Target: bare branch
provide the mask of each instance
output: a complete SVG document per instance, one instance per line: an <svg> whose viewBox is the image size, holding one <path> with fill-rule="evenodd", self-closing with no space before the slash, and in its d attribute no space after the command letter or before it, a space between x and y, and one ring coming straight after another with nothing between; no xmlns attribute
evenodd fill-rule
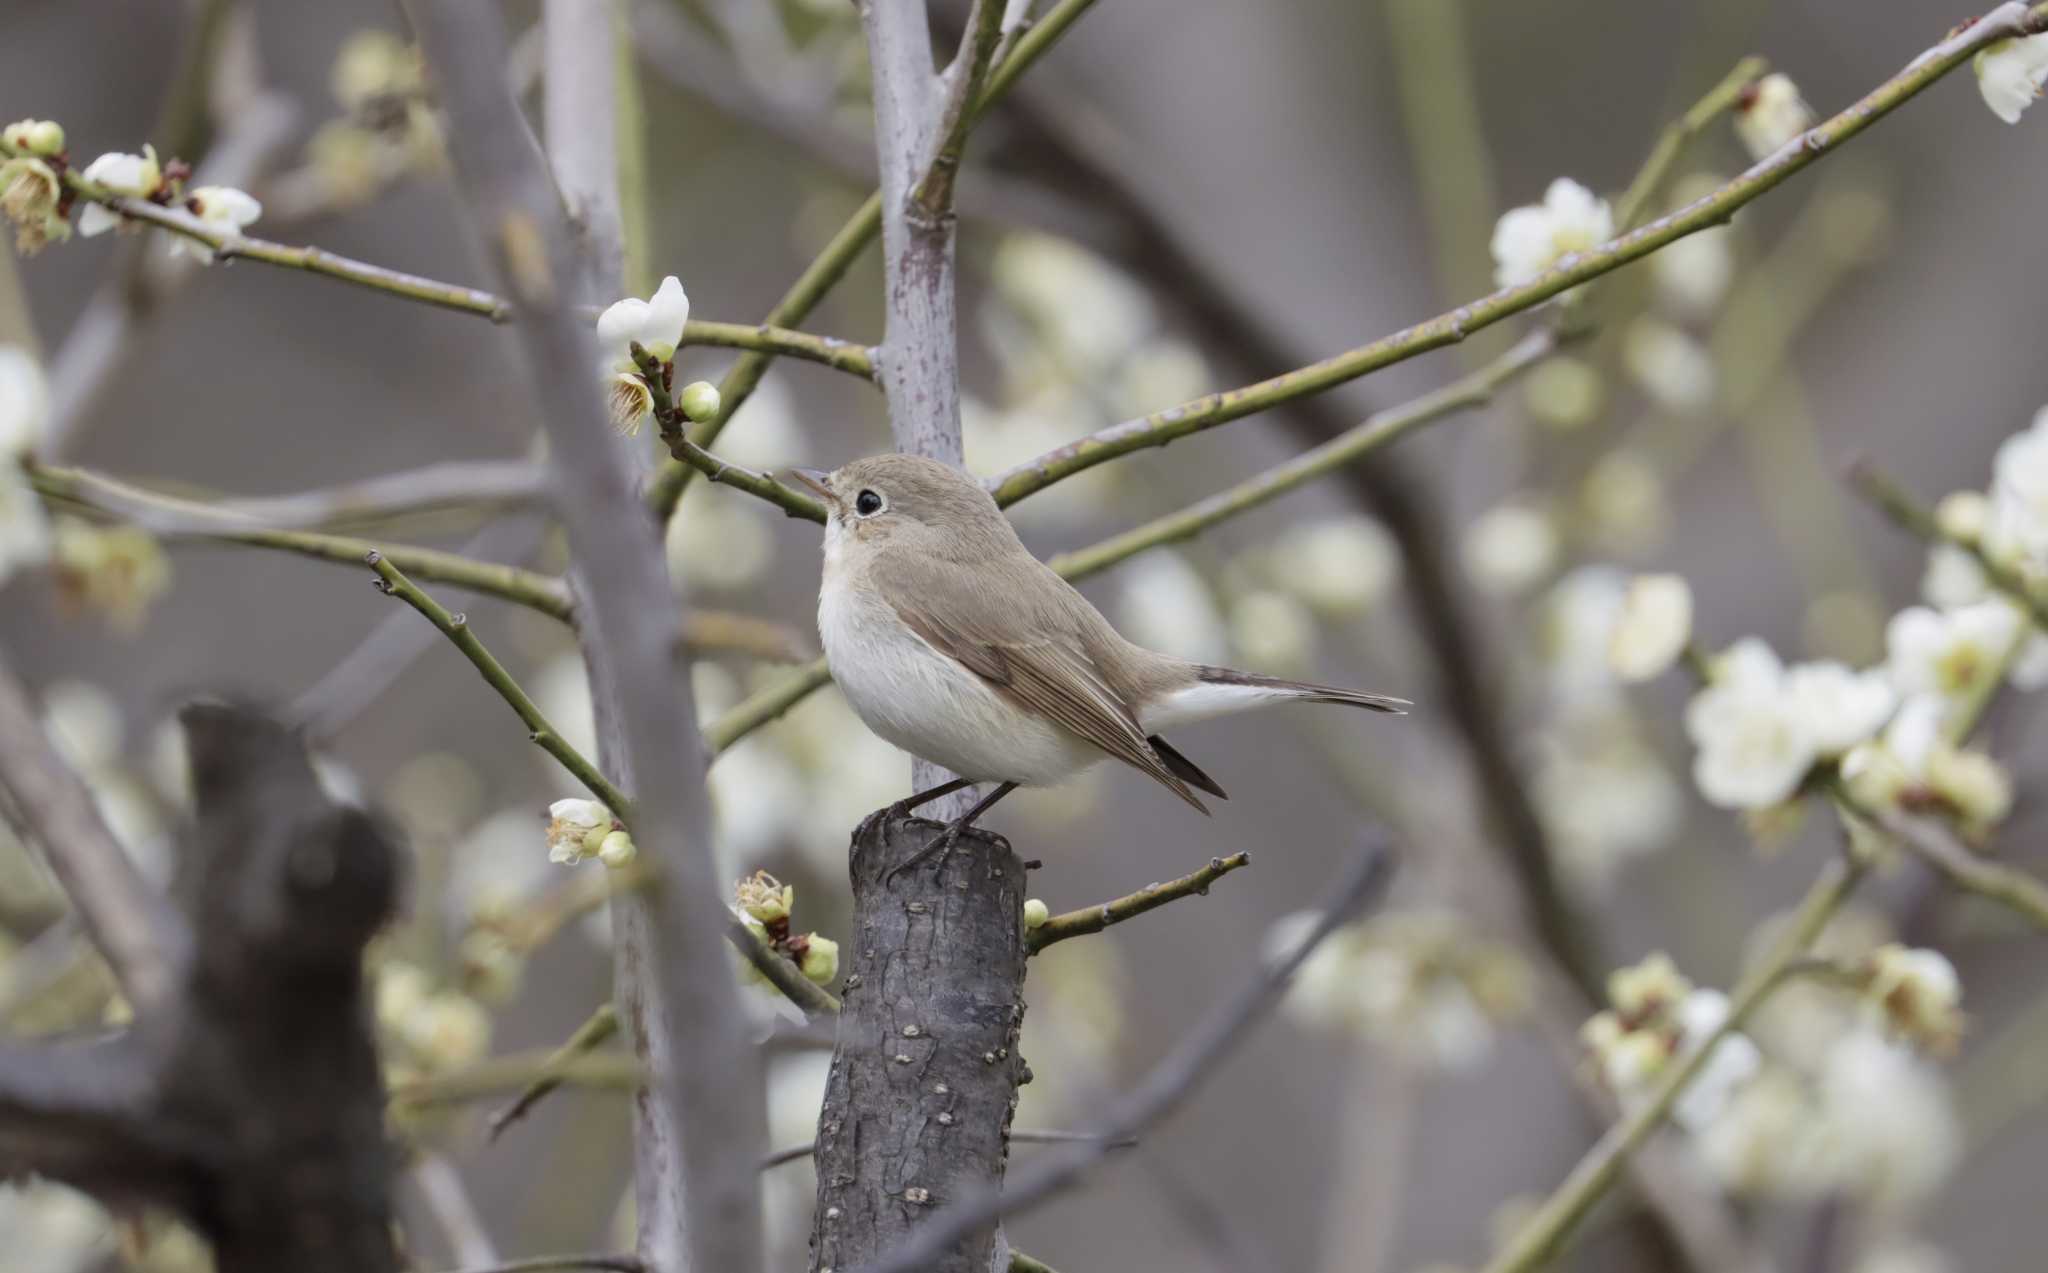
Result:
<svg viewBox="0 0 2048 1273"><path fill-rule="evenodd" d="M972 117L972 111L1001 37L1007 5L1004 0L973 0L961 46L942 78L943 97L934 130L937 145L911 195L914 204L926 218L952 215L954 188Z"/></svg>
<svg viewBox="0 0 2048 1273"><path fill-rule="evenodd" d="M586 1054L611 1038L617 1032L618 1018L615 1006L606 1001L561 1045L549 1054L543 1073L525 1088L505 1107L492 1113L487 1121L487 1138L494 1141L513 1123L524 1117L536 1104L561 1085L561 1077L551 1071Z"/></svg>
<svg viewBox="0 0 2048 1273"><path fill-rule="evenodd" d="M1069 1186L1107 1154L1113 1142L1134 1137L1176 1110L1215 1066L1274 1008L1297 969L1332 930L1351 920L1383 894L1393 872L1394 856L1385 841L1376 837L1332 891L1332 901L1309 932L1284 957L1261 966L1232 995L1210 1012L1145 1078L1098 1121L1104 1140L1063 1152L1053 1151L1012 1173L1006 1186L950 1202L903 1247L864 1269L861 1273L911 1273L924 1267L955 1240L998 1215L1015 1216Z"/></svg>
<svg viewBox="0 0 2048 1273"><path fill-rule="evenodd" d="M25 685L0 661L0 781L53 871L143 1022L155 1021L167 1010L190 953L191 934L139 872L101 816L89 790L57 754L41 728L39 714Z"/></svg>
<svg viewBox="0 0 2048 1273"><path fill-rule="evenodd" d="M1807 953L1823 928L1862 878L1864 867L1844 857L1834 857L1828 863L1803 898L1786 932L1731 993L1729 1015L1722 1025L1682 1057L1675 1059L1657 1080L1649 1099L1609 1129L1486 1267L1482 1273L1528 1273L1554 1260L1583 1216L1615 1182L1627 1160L1659 1125L1723 1039L1739 1028Z"/></svg>
<svg viewBox="0 0 2048 1273"><path fill-rule="evenodd" d="M849 219L767 315L765 322L785 326L801 322L880 232L882 204L880 191L868 199ZM971 119L977 119L1049 49L1096 0L1062 0L1015 43L1007 57L995 68L974 107ZM773 358L765 354L748 353L737 360L720 385L722 401L719 416L693 430L691 440L700 447L708 448L760 381ZM663 520L670 514L697 469L685 463L673 462L664 466L646 494L649 508Z"/></svg>
<svg viewBox="0 0 2048 1273"><path fill-rule="evenodd" d="M1138 450L1158 446L1348 382L1391 365L1464 340L1467 336L1639 259L1683 237L1728 221L1734 213L1852 138L1996 41L2048 27L2048 3L2032 9L2013 0L1934 46L1851 106L1695 202L1588 251L1572 254L1528 283L1510 286L1378 340L1254 384L1206 396L1109 427L1012 468L987 484L1005 506L1078 472Z"/></svg>
<svg viewBox="0 0 2048 1273"><path fill-rule="evenodd" d="M336 563L359 564L373 551L412 574L520 604L567 623L573 610L567 587L559 578L511 566L476 561L456 553L319 532L260 528L204 503L166 495L83 470L38 466L28 470L31 482L43 497L146 526L172 538L193 538L282 550Z"/></svg>
<svg viewBox="0 0 2048 1273"><path fill-rule="evenodd" d="M652 524L633 513L625 454L614 444L589 372L598 359L590 330L572 309L574 268L565 225L544 168L503 77L505 39L497 8L488 0L409 0L406 8L441 90L458 184L498 273L521 309L509 344L551 445L558 503L577 570L583 633L608 687L631 691L594 695L614 707L619 773L644 780L635 794L634 837L654 879L640 904L624 912L646 948L627 950L620 972L636 992L622 1003L628 1034L649 1049L653 1071L640 1132L660 1131L671 1174L660 1186L680 1198L672 1217L651 1213L647 1189L639 1188L643 1259L659 1251L661 1273L687 1268L751 1273L760 1263L760 1204L750 1168L761 1150L763 1109L738 997L721 945L722 895L710 849L709 811L691 687L672 667L680 630L677 606L649 601L673 595Z"/></svg>
<svg viewBox="0 0 2048 1273"><path fill-rule="evenodd" d="M1205 895L1214 881L1250 863L1249 853L1240 852L1226 857L1213 858L1205 867L1177 879L1152 885L1106 903L1053 916L1027 934L1027 952L1035 955L1051 945L1076 937L1093 934L1184 897Z"/></svg>

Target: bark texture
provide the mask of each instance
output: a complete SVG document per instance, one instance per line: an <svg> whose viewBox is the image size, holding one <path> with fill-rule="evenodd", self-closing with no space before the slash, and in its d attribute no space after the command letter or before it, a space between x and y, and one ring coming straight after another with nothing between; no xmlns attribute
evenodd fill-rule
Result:
<svg viewBox="0 0 2048 1273"><path fill-rule="evenodd" d="M818 1272L859 1268L899 1246L946 1202L1000 1185L1018 1086L1030 1076L1016 1045L1023 1015L1025 869L1004 838L978 830L966 832L940 871L925 863L888 880L888 872L940 833L943 824L915 817L875 818L855 832L850 869L854 906L852 955L817 1138L818 1195L812 1234L812 1269ZM983 1273L995 1258L996 1226L992 1223L952 1245L933 1273Z"/></svg>

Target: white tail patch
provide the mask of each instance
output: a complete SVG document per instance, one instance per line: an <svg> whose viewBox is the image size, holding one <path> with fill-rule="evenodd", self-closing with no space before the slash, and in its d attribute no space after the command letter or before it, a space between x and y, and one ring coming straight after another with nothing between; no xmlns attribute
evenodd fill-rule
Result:
<svg viewBox="0 0 2048 1273"><path fill-rule="evenodd" d="M1183 725L1234 713L1276 702L1304 697L1302 691L1264 686L1220 682L1200 681L1158 697L1146 703L1139 713L1141 726L1148 732L1161 732Z"/></svg>

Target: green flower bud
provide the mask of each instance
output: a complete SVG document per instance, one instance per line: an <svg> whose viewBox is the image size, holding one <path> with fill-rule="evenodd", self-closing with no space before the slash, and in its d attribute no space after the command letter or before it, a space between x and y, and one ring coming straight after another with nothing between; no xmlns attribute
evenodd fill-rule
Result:
<svg viewBox="0 0 2048 1273"><path fill-rule="evenodd" d="M25 149L33 154L47 157L58 154L65 149L65 134L62 126L53 121L26 119L7 126L4 132L5 140L11 145Z"/></svg>
<svg viewBox="0 0 2048 1273"><path fill-rule="evenodd" d="M721 396L716 386L707 381L699 380L686 385L677 396L677 405L686 417L694 422L703 422L716 418L721 408Z"/></svg>
<svg viewBox="0 0 2048 1273"><path fill-rule="evenodd" d="M1049 907L1041 899L1031 898L1024 903L1023 912L1024 927L1027 931L1036 929L1046 923L1050 916Z"/></svg>
<svg viewBox="0 0 2048 1273"><path fill-rule="evenodd" d="M839 968L839 944L812 932L807 936L805 948L800 963L800 970L806 978L815 984L822 985L828 984L837 977Z"/></svg>
<svg viewBox="0 0 2048 1273"><path fill-rule="evenodd" d="M637 855L637 848L629 833L623 830L614 830L604 836L597 850L597 855L605 867L613 869L623 868L631 863Z"/></svg>

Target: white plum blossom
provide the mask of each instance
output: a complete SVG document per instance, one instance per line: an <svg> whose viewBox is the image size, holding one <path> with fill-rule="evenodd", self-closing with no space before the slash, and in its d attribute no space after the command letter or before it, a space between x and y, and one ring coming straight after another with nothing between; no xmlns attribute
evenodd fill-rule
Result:
<svg viewBox="0 0 2048 1273"><path fill-rule="evenodd" d="M1893 685L1903 695L1934 694L1954 704L1968 700L1997 678L2022 631L2022 618L2010 604L1996 598L1946 611L1917 606L1904 609L1891 619L1886 632L1888 667Z"/></svg>
<svg viewBox="0 0 2048 1273"><path fill-rule="evenodd" d="M1979 833L2009 814L2013 797L2010 779L1997 761L1985 753L1958 747L1945 736L1942 727L1949 705L1936 695L1924 694L1907 699L1879 740L1856 747L1842 761L1842 775L1858 799L1873 807L1923 813L1931 803L1947 809L1962 819L1966 831Z"/></svg>
<svg viewBox="0 0 2048 1273"><path fill-rule="evenodd" d="M1854 671L1839 662L1823 660L1796 665L1786 675L1784 689L1794 714L1801 720L1819 755L1834 758L1874 736L1891 716L1899 699L1883 670Z"/></svg>
<svg viewBox="0 0 2048 1273"><path fill-rule="evenodd" d="M1567 256L1594 248L1614 236L1614 222L1611 207L1582 185L1568 178L1558 178L1548 187L1543 203L1514 208L1499 218L1490 244L1496 266L1496 282L1501 286L1515 286L1532 281Z"/></svg>
<svg viewBox="0 0 2048 1273"><path fill-rule="evenodd" d="M1775 653L1759 638L1744 638L1718 658L1713 682L1694 696L1686 711L1685 726L1698 750L1694 766L1695 780L1708 801L1724 807L1757 810L1771 807L1790 797L1820 754L1812 734L1786 694L1784 669Z"/></svg>
<svg viewBox="0 0 2048 1273"><path fill-rule="evenodd" d="M1712 407L1719 379L1711 357L1697 341L1676 327L1652 318L1640 317L1630 323L1623 337L1623 362L1638 386L1663 409L1685 415L1699 414Z"/></svg>
<svg viewBox="0 0 2048 1273"><path fill-rule="evenodd" d="M43 440L47 427L50 403L47 383L39 362L23 348L0 345L0 462L16 459L31 452Z"/></svg>
<svg viewBox="0 0 2048 1273"><path fill-rule="evenodd" d="M639 373L629 347L636 342L660 363L672 360L689 318L690 302L677 276L669 275L648 300L631 297L614 302L598 315L596 335L608 361L603 369L608 383L608 408L615 427L628 434L636 432L653 406L651 392Z"/></svg>
<svg viewBox="0 0 2048 1273"><path fill-rule="evenodd" d="M1637 576L1629 585L1608 643L1608 662L1617 676L1627 683L1653 679L1671 666L1690 640L1693 611L1693 596L1684 578L1674 574L1652 574Z"/></svg>
<svg viewBox="0 0 2048 1273"><path fill-rule="evenodd" d="M1462 545L1463 562L1469 575L1482 589L1496 595L1513 596L1526 592L1551 571L1560 550L1559 534L1550 514L1531 504L1512 499L1480 515L1467 529Z"/></svg>
<svg viewBox="0 0 2048 1273"><path fill-rule="evenodd" d="M51 551L52 537L40 498L19 468L10 463L0 462L0 583L4 583L17 570L47 561Z"/></svg>
<svg viewBox="0 0 2048 1273"><path fill-rule="evenodd" d="M672 358L681 339L690 314L690 302L677 276L670 275L665 277L650 299L625 298L607 307L597 319L598 339L608 352L627 359L630 367L629 344L637 342L662 362Z"/></svg>
<svg viewBox="0 0 2048 1273"><path fill-rule="evenodd" d="M1754 1042L1740 1032L1731 1032L1719 1040L1703 1065L1675 1102L1671 1116L1679 1125L1696 1132L1714 1123L1724 1112L1732 1096L1758 1073L1762 1057ZM1701 1046L1727 1022L1731 1010L1726 996L1718 990L1702 988L1694 990L1679 1003L1675 1015L1680 1031L1680 1047L1688 1051Z"/></svg>
<svg viewBox="0 0 2048 1273"><path fill-rule="evenodd" d="M102 154L84 169L82 175L85 180L103 187L114 194L134 198L148 198L162 187L163 175L153 146L145 146L142 154L111 152ZM77 231L85 237L93 237L115 227L120 221L118 215L99 203L87 203L80 215Z"/></svg>
<svg viewBox="0 0 2048 1273"><path fill-rule="evenodd" d="M550 819L546 834L550 862L573 865L599 853L605 839L612 832L614 819L611 811L600 801L577 798L565 798L552 803L549 810Z"/></svg>
<svg viewBox="0 0 2048 1273"><path fill-rule="evenodd" d="M1830 1051L1817 1079L1824 1151L1831 1160L1838 1185L1878 1208L1897 1208L1926 1198L1946 1179L1960 1158L1963 1137L1947 1084L1939 1072L1905 1048L1888 1041L1873 1031L1856 1030L1843 1037Z"/></svg>
<svg viewBox="0 0 2048 1273"><path fill-rule="evenodd" d="M1996 555L1999 547L2009 547L2019 553L2026 563L2036 568L2048 567L2048 406L2037 413L2030 427L2004 440L1994 458L1990 514L1984 530L1985 547Z"/></svg>
<svg viewBox="0 0 2048 1273"><path fill-rule="evenodd" d="M1960 979L1952 963L1938 951L1888 943L1869 953L1862 966L1866 980L1863 990L1865 1004L1880 1025L1900 1036L1942 1052L1953 1048L1962 1030Z"/></svg>
<svg viewBox="0 0 2048 1273"><path fill-rule="evenodd" d="M206 227L235 236L259 219L262 213L262 204L244 191L229 186L203 186L192 190L187 199L187 207ZM213 249L203 242L182 236L174 236L171 243L171 254L191 254L206 264L214 259Z"/></svg>
<svg viewBox="0 0 2048 1273"><path fill-rule="evenodd" d="M1553 695L1569 706L1596 702L1614 687L1615 675L1610 659L1610 646L1628 594L1629 576L1614 566L1596 563L1578 566L1559 579L1548 591L1540 604L1538 632L1541 652L1547 665Z"/></svg>
<svg viewBox="0 0 2048 1273"><path fill-rule="evenodd" d="M1771 73L1745 92L1735 115L1735 127L1739 137L1754 158L1762 160L1796 138L1812 125L1815 117L1794 82L1783 73Z"/></svg>
<svg viewBox="0 0 2048 1273"><path fill-rule="evenodd" d="M1973 63L1981 95L1991 111L2007 124L2017 124L2023 113L2041 94L2048 81L2048 33L2002 40L1977 53Z"/></svg>
<svg viewBox="0 0 2048 1273"><path fill-rule="evenodd" d="M1652 854L1669 844L1683 818L1682 793L1654 750L1640 736L1626 711L1583 711L1544 740L1540 758L1532 777L1532 794L1562 875L1578 896L1596 899L1605 896L1626 864Z"/></svg>

